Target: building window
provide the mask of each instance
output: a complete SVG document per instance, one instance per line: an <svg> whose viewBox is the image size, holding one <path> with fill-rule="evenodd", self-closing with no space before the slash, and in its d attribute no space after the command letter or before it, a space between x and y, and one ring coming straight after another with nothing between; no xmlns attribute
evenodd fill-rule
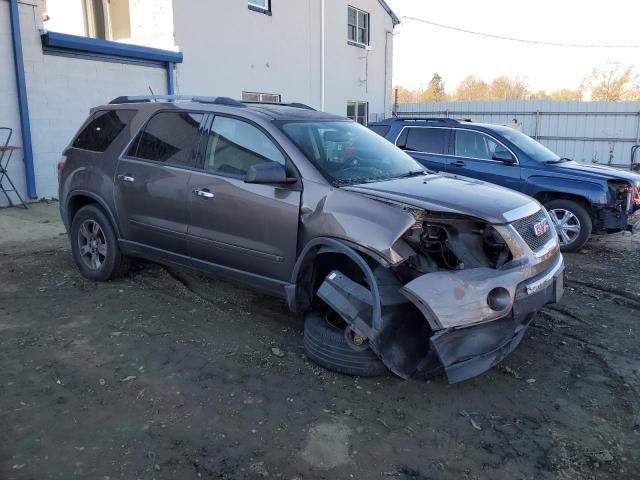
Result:
<svg viewBox="0 0 640 480"><path fill-rule="evenodd" d="M368 102L347 102L347 117L361 124L366 126L368 122Z"/></svg>
<svg viewBox="0 0 640 480"><path fill-rule="evenodd" d="M129 4L129 0L84 0L84 12L86 31L87 36L94 38L109 40L120 40L129 39L131 35Z"/></svg>
<svg viewBox="0 0 640 480"><path fill-rule="evenodd" d="M369 14L356 8L349 6L348 9L348 41L361 45L369 45L369 40L370 36L369 29Z"/></svg>
<svg viewBox="0 0 640 480"><path fill-rule="evenodd" d="M260 102L281 103L281 95L277 94L263 93L252 92L242 91L242 101L251 102Z"/></svg>
<svg viewBox="0 0 640 480"><path fill-rule="evenodd" d="M258 11L264 13L271 14L271 0L248 0L248 6L250 10Z"/></svg>

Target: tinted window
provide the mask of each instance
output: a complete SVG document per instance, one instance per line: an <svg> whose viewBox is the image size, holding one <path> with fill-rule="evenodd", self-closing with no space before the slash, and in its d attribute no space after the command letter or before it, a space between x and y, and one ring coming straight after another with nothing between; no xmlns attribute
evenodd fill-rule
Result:
<svg viewBox="0 0 640 480"><path fill-rule="evenodd" d="M449 130L445 129L425 128L407 128L408 131L405 145L406 149L421 152L439 154L445 154L447 149L447 145L449 137Z"/></svg>
<svg viewBox="0 0 640 480"><path fill-rule="evenodd" d="M196 113L163 112L153 116L131 146L128 152L128 156L179 165L192 165L192 151L203 115Z"/></svg>
<svg viewBox="0 0 640 480"><path fill-rule="evenodd" d="M80 133L74 141L72 147L98 152L104 152L115 139L119 135L136 113L129 110L111 110L96 112L89 123Z"/></svg>
<svg viewBox="0 0 640 480"><path fill-rule="evenodd" d="M232 118L216 116L214 120L208 139L204 166L205 170L217 173L234 176L244 176L252 165L269 162L275 162L285 165L285 158L272 141L258 128L246 122Z"/></svg>
<svg viewBox="0 0 640 480"><path fill-rule="evenodd" d="M455 143L455 155L465 157L490 160L497 149L504 150L504 148L488 136L478 132L457 130L456 134Z"/></svg>
<svg viewBox="0 0 640 480"><path fill-rule="evenodd" d="M389 132L390 128L390 126L384 125L369 125L368 128L379 135L383 137L385 137L388 132Z"/></svg>

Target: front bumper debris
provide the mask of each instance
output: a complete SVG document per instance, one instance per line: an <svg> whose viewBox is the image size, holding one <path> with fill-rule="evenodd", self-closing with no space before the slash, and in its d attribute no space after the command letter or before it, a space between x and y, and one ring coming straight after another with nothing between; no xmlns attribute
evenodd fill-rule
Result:
<svg viewBox="0 0 640 480"><path fill-rule="evenodd" d="M524 279L521 268L511 273L481 268L452 272L426 274L404 286L398 285L386 269L376 269L377 287L374 294L362 285L335 271L328 275L318 291L318 295L346 321L352 331L369 340L369 345L391 371L404 378L424 378L444 369L450 382L454 383L474 377L493 367L517 347L536 312L546 304L560 301L564 280L564 264L561 254L549 259L551 267L530 279ZM487 293L498 286L508 289L511 300L502 310L496 312L487 306ZM371 322L375 297L380 303L380 317Z"/></svg>

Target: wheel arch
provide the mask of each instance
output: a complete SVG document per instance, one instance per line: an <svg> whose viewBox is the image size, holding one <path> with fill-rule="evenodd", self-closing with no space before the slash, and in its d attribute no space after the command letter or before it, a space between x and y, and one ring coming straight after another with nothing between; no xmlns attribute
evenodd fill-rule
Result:
<svg viewBox="0 0 640 480"><path fill-rule="evenodd" d="M329 237L320 237L309 242L302 251L297 260L292 273L291 282L286 288L286 295L288 306L293 313L302 313L309 308L313 294L314 280L314 275L322 265L321 257L335 255L345 257L359 268L367 280L373 299L373 311L372 324L374 328L379 327L381 322L381 308L380 293L372 266L383 264L378 257L357 250L347 241Z"/></svg>
<svg viewBox="0 0 640 480"><path fill-rule="evenodd" d="M107 216L118 238L120 237L119 227L114 216L104 200L98 196L91 192L77 190L70 194L65 206L65 214L66 218L63 219L70 229L73 219L79 210L85 206L96 203Z"/></svg>

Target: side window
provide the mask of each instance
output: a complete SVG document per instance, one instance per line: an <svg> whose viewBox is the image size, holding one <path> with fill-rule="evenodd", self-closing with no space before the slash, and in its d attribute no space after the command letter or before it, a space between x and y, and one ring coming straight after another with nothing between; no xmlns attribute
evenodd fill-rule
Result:
<svg viewBox="0 0 640 480"><path fill-rule="evenodd" d="M456 132L455 145L455 155L465 157L491 160L496 149L503 150L503 147L489 137L479 132L459 130Z"/></svg>
<svg viewBox="0 0 640 480"><path fill-rule="evenodd" d="M87 126L83 129L72 143L72 147L97 152L104 152L111 144L135 115L135 112L130 110L110 110L96 112Z"/></svg>
<svg viewBox="0 0 640 480"><path fill-rule="evenodd" d="M449 129L435 128L421 128L411 127L406 129L408 131L404 147L408 150L427 153L438 154L445 154L447 150L447 146L450 133Z"/></svg>
<svg viewBox="0 0 640 480"><path fill-rule="evenodd" d="M369 125L368 128L374 132L384 138L389 131L391 127L387 125Z"/></svg>
<svg viewBox="0 0 640 480"><path fill-rule="evenodd" d="M155 114L140 133L127 152L128 156L176 165L187 166L192 166L192 152L198 133L199 126L204 115L199 113L162 112Z"/></svg>
<svg viewBox="0 0 640 480"><path fill-rule="evenodd" d="M275 162L285 165L285 157L270 139L258 128L244 121L227 117L215 116L208 139L204 165L204 169L211 172L225 175L243 177L252 165L269 162Z"/></svg>

